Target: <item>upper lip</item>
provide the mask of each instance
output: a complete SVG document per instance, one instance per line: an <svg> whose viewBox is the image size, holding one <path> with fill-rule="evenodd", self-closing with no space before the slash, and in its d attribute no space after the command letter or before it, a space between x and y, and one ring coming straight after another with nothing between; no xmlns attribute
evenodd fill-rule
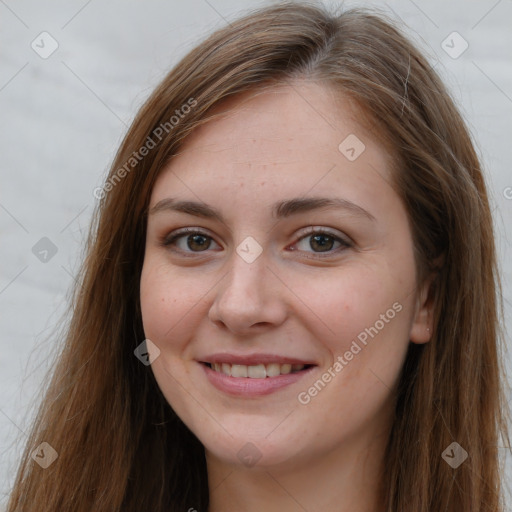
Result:
<svg viewBox="0 0 512 512"><path fill-rule="evenodd" d="M292 364L315 365L313 361L306 360L295 357L284 356L280 355L264 353L241 355L226 353L217 353L209 355L197 360L200 362L209 363L221 363L251 366L249 365L266 364L270 364L274 363L279 364Z"/></svg>

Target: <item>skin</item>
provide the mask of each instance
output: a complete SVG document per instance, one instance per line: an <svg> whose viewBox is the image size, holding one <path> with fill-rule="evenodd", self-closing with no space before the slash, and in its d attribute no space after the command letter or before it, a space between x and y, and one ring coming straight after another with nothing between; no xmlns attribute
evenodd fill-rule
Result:
<svg viewBox="0 0 512 512"><path fill-rule="evenodd" d="M150 209L167 197L204 202L221 211L224 222L166 209L148 216L145 257L141 278L141 305L145 334L160 350L151 367L166 400L205 446L210 488L210 511L379 511L382 501L379 479L385 468L384 451L392 423L393 395L409 343L426 343L430 338L431 320L427 285L417 286L411 231L404 206L392 186L391 161L382 144L357 123L358 109L325 86L303 80L238 96L215 108L219 116L194 131L179 154L162 171L152 191ZM279 354L314 361L317 365L307 377L270 395L249 398L228 396L210 384L198 359L214 352ZM400 309L358 353L306 404L297 399L330 369L350 348L353 341L398 302ZM280 218L271 217L274 202L305 196L342 198L359 206L374 218L348 209L324 208ZM365 143L365 150L350 162L337 147L351 133ZM235 250L250 235L263 249L257 260L249 264ZM212 238L187 240L187 233L170 246L162 246L162 239L185 227L196 228ZM324 251L306 228L328 229L336 237L351 242L348 246L327 235ZM250 441L259 459L255 466L246 465L237 453Z"/></svg>

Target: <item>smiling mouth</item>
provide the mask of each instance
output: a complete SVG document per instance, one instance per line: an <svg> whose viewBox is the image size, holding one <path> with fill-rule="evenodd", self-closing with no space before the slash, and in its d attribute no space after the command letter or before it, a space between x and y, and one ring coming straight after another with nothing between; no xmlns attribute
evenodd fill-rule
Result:
<svg viewBox="0 0 512 512"><path fill-rule="evenodd" d="M275 377L292 373L297 373L310 368L315 365L307 364L284 364L274 363L266 364L246 365L222 363L209 363L206 362L202 363L214 371L231 377L257 379L263 379Z"/></svg>

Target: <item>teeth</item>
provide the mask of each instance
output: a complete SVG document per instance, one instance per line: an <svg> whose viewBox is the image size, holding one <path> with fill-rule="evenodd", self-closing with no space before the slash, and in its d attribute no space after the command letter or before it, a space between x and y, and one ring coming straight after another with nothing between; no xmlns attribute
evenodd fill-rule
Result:
<svg viewBox="0 0 512 512"><path fill-rule="evenodd" d="M248 377L253 378L263 379L266 378L266 370L265 365L261 364L260 365L252 366L248 366Z"/></svg>
<svg viewBox="0 0 512 512"><path fill-rule="evenodd" d="M266 365L266 373L268 377L272 377L280 375L281 371L281 365L276 363L274 363Z"/></svg>
<svg viewBox="0 0 512 512"><path fill-rule="evenodd" d="M302 370L305 366L302 364L278 364L278 363L251 365L233 365L225 363L212 363L211 368L216 371L234 377L243 377L261 379L268 377L272 377Z"/></svg>
<svg viewBox="0 0 512 512"><path fill-rule="evenodd" d="M292 365L290 364L284 364L282 365L281 366L281 374L287 374L291 373Z"/></svg>
<svg viewBox="0 0 512 512"><path fill-rule="evenodd" d="M234 377L248 377L248 367L244 365L232 365L231 368L231 376Z"/></svg>

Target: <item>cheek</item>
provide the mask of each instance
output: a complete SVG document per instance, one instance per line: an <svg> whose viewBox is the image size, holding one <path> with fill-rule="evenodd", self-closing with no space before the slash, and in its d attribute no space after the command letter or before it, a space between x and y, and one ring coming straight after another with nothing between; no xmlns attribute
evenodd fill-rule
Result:
<svg viewBox="0 0 512 512"><path fill-rule="evenodd" d="M178 371L184 361L190 358L190 352L194 346L193 342L197 330L205 321L208 315L209 307L219 279L218 274L208 274L204 270L185 267L181 268L173 267L160 254L149 254L145 260L141 275L140 286L140 293L142 320L145 336L158 346L161 356L153 365L155 372L160 364L170 371Z"/></svg>
<svg viewBox="0 0 512 512"><path fill-rule="evenodd" d="M375 327L382 334L389 332L397 333L406 330L409 317L402 312L407 310L405 302L410 303L403 280L395 278L382 263L373 262L365 265L356 264L343 268L336 276L332 273L318 274L295 281L294 293L299 297L306 307L304 317L309 326L330 350L337 354L349 349L351 342L359 336L363 342L368 329Z"/></svg>
<svg viewBox="0 0 512 512"><path fill-rule="evenodd" d="M169 301L173 300L164 293L165 287L162 282L158 279L153 267L149 264L145 262L142 271L140 285L140 295L142 319L145 336L152 340L160 339L160 334L165 328L166 311L169 307Z"/></svg>
<svg viewBox="0 0 512 512"><path fill-rule="evenodd" d="M164 264L160 264L151 257L145 260L141 275L140 288L141 311L145 336L155 342L162 349L162 343L165 339L170 337L176 327L192 308L196 297L187 295L187 290L194 290L189 283L184 283L177 277L170 274Z"/></svg>
<svg viewBox="0 0 512 512"><path fill-rule="evenodd" d="M322 344L330 359L324 363L322 374L305 383L297 400L308 412L308 417L324 418L327 412L332 421L327 428L334 436L343 425L342 430L364 425L385 411L393 387L399 376L409 342L410 315L412 306L411 298L403 287L405 283L392 274L382 271L383 265L370 265L362 267L354 267L336 279L324 280L323 293L311 294L308 306L319 315L322 321L310 314L309 330L314 332L317 342ZM327 324L329 328L328 335L325 335Z"/></svg>
<svg viewBox="0 0 512 512"><path fill-rule="evenodd" d="M168 403L179 408L183 400L182 391L182 386L177 386L176 382L187 382L186 369L182 363L181 358L187 343L187 325L193 320L198 308L194 308L202 294L187 281L169 272L167 266L151 254L145 260L141 275L140 286L140 293L142 320L145 337L155 343L160 352L157 358L153 361L151 368L158 384ZM185 294L186 290L196 290L197 294Z"/></svg>
<svg viewBox="0 0 512 512"><path fill-rule="evenodd" d="M321 285L317 293L309 293L307 304L311 311L318 312L316 316L309 313L305 325L323 347L328 359L324 364L322 377L329 383L318 382L318 377L304 385L299 400L301 404L309 404L307 409L321 417L323 409L328 410L342 421L348 410L356 423L368 420L382 408L389 398L393 385L398 379L409 342L410 319L412 312L412 297L408 289L414 279L413 266L407 267L404 260L396 267L391 268L383 262L375 260L362 265L357 264L344 268L335 279L313 279L303 283L297 294L305 294L309 285L317 284Z"/></svg>

